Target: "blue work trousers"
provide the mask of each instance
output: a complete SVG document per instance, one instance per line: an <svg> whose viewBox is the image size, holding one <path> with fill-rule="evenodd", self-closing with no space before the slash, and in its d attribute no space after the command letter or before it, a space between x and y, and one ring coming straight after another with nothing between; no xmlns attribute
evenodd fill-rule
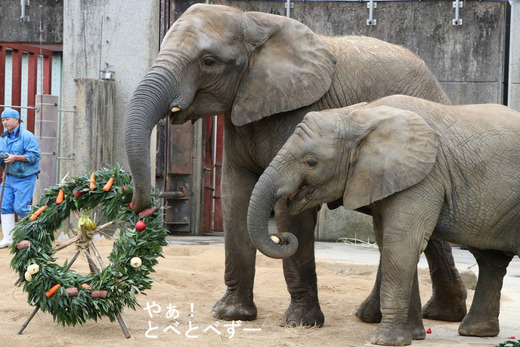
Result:
<svg viewBox="0 0 520 347"><path fill-rule="evenodd" d="M26 216L30 210L29 204L31 203L33 196L36 179L36 175L31 175L27 177L20 178L7 174L5 181L5 187L1 207L1 214L12 214L16 212L21 219Z"/></svg>

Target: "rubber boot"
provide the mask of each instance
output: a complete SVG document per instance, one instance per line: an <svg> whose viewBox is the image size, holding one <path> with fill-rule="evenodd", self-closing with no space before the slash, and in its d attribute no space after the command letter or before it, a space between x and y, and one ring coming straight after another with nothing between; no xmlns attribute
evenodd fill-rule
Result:
<svg viewBox="0 0 520 347"><path fill-rule="evenodd" d="M1 221L3 237L2 241L0 241L0 248L5 248L11 245L13 241L13 230L15 226L15 215L13 214L1 214Z"/></svg>

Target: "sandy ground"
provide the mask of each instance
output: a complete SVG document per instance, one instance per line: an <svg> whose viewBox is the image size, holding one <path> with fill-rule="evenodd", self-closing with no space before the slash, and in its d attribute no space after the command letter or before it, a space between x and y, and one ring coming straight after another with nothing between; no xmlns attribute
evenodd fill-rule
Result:
<svg viewBox="0 0 520 347"><path fill-rule="evenodd" d="M184 346L215 346L219 345L242 346L366 346L377 325L360 322L353 314L356 307L367 295L374 283L378 251L349 245L320 243L317 247L317 267L320 301L325 317L325 326L321 328L300 328L292 329L279 327L277 322L289 303L280 261L258 255L255 285L255 299L258 309L258 317L256 321L232 322L216 320L209 315L212 307L225 291L223 280L224 266L224 249L221 242L182 242L188 239L170 238L172 245L166 248L153 276L156 280L153 288L144 295L139 295L140 308L135 311L128 309L123 312L122 316L131 334L131 338L125 338L118 322L112 323L106 318L97 322L91 321L77 327L64 327L54 322L51 314L38 312L21 335L17 333L32 311L21 288L13 285L16 275L9 266L10 256L6 249L0 250L0 271L3 279L0 283L0 346L163 346L167 345ZM425 320L423 324L433 332L423 341L414 341L412 346L494 346L512 336L520 337L520 326L516 313L520 308L520 264L516 257L513 274L508 274L502 294L501 333L497 338L460 337L457 333L458 324ZM424 302L430 295L430 285L426 268L420 270L421 293ZM109 240L98 240L95 245L104 254L111 253L112 245ZM69 247L59 253L59 261L72 258L74 247ZM88 267L84 258L75 263L76 271L85 271ZM146 309L147 304L155 311L162 310L151 317ZM357 258L351 259L337 254L338 248L342 255L358 254ZM170 311L172 317L168 318L167 313L169 304L177 310ZM468 305L473 294L470 290Z"/></svg>

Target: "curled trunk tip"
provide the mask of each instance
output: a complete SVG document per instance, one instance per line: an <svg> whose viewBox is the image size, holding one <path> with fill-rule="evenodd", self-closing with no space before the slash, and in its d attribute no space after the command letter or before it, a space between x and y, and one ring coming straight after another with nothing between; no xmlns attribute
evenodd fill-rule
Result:
<svg viewBox="0 0 520 347"><path fill-rule="evenodd" d="M270 236L271 244L267 243L260 243L258 246L253 242L259 251L263 254L269 257L279 259L283 259L287 258L291 256L297 251L298 247L298 241L295 235L287 232L285 233L274 234Z"/></svg>
<svg viewBox="0 0 520 347"><path fill-rule="evenodd" d="M281 233L270 236L268 225L270 214L277 200L276 192L272 177L269 167L260 178L255 187L252 193L249 205L247 219L247 225L251 242L260 252L269 257L279 259L284 259L293 255L298 250L298 241L295 235L291 233Z"/></svg>

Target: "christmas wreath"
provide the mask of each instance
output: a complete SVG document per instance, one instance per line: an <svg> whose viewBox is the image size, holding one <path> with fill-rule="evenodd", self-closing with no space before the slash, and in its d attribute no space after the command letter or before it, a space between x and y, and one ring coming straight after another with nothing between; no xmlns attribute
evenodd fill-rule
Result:
<svg viewBox="0 0 520 347"><path fill-rule="evenodd" d="M110 168L105 168L90 174L72 178L65 183L46 189L37 205L33 207L33 213L20 221L15 228L11 265L20 276L20 283L28 294L28 303L53 314L54 320L63 325L73 325L107 316L113 322L126 305L135 310L137 303L136 294L151 288L152 280L149 276L157 262L157 258L162 255L162 247L166 245L166 231L162 224L162 219L158 209L154 207L137 214L132 210L131 201L133 186L131 177L118 166ZM68 260L62 265L57 264L54 255L57 247L53 245L54 233L69 216L71 212L82 213L78 225L78 253L82 247L84 252L91 237L100 230L89 217L90 210L101 204L102 216L100 222L115 220L119 226L120 234L115 240L107 266L85 275L70 270ZM157 206L157 193L155 190L151 202L151 206ZM91 258L99 255L94 247L94 255L85 254L90 263Z"/></svg>

